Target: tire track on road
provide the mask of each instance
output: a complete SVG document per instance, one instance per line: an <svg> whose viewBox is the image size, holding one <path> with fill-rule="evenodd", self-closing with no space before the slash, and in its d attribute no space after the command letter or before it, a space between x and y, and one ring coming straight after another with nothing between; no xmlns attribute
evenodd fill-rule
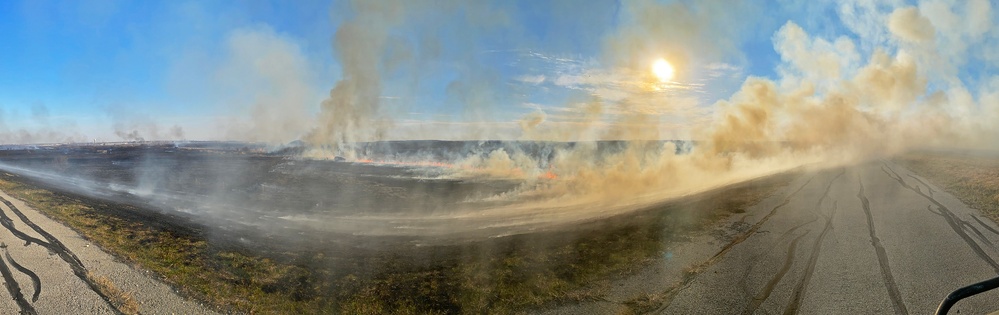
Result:
<svg viewBox="0 0 999 315"><path fill-rule="evenodd" d="M835 176L827 185L825 189L823 194L817 202L814 210L824 217L830 219L824 215L821 210L821 206L823 202L828 196L831 190L831 187L835 181L845 174L845 168L840 173Z"/></svg>
<svg viewBox="0 0 999 315"><path fill-rule="evenodd" d="M934 192L930 185L921 179L911 174L908 174L906 175L914 179L919 182L926 187L929 193L929 197L930 195L932 197Z"/></svg>
<svg viewBox="0 0 999 315"><path fill-rule="evenodd" d="M937 215L941 216L945 215L942 212L936 211L932 209L933 205L932 204L928 204L927 206L927 210L932 213Z"/></svg>
<svg viewBox="0 0 999 315"><path fill-rule="evenodd" d="M958 220L960 222L962 227L966 227L972 232L984 243L995 249L995 244L990 240L976 227L969 222L958 218L956 215L953 215L954 219ZM933 197L933 190L927 182L920 178L911 174L907 174L905 175L917 181L921 184L927 188L930 197ZM979 222L979 224L997 234L999 234L999 232L984 224L973 215L970 216ZM936 212L932 212L941 216L945 214ZM915 186L917 190L921 191L920 186Z"/></svg>
<svg viewBox="0 0 999 315"><path fill-rule="evenodd" d="M993 233L997 235L999 235L999 231L998 231L987 224L974 215L970 216L982 226L986 229Z"/></svg>
<svg viewBox="0 0 999 315"><path fill-rule="evenodd" d="M813 175L794 191L787 195L781 203L777 205L765 216L759 221L752 226L740 236L734 239L706 261L692 267L693 270L703 270L710 266L716 262L736 245L746 240L753 234L781 208L790 203L791 199L813 180ZM696 272L687 276L674 286L664 292L665 297L664 302L660 307L652 311L657 314L668 308L675 296L690 284L696 276Z"/></svg>
<svg viewBox="0 0 999 315"><path fill-rule="evenodd" d="M784 263L778 271L778 273L773 277L771 279L760 293L756 296L750 304L743 312L744 315L753 314L766 299L768 299L774 289L790 269L794 261L796 248L799 240L805 236L809 231L806 230L806 232L793 239L787 250Z"/></svg>
<svg viewBox="0 0 999 315"><path fill-rule="evenodd" d="M51 250L51 246L49 243L28 235L21 231L16 228L12 219L5 212L0 209L0 225L1 225L12 233L16 237L26 242L23 246L27 246L33 243L40 245Z"/></svg>
<svg viewBox="0 0 999 315"><path fill-rule="evenodd" d="M802 278L795 289L790 303L786 306L783 314L796 314L805 295L807 288L815 269L819 255L821 252L821 246L826 235L831 228L831 220L838 208L838 202L834 202L832 214L827 218L825 226L814 243L813 248L814 248L809 258L808 264Z"/></svg>
<svg viewBox="0 0 999 315"><path fill-rule="evenodd" d="M791 301L784 310L784 314L796 314L799 309L806 292L817 263L818 258L821 252L821 246L828 232L832 227L832 220L838 208L838 201L834 201L830 215L826 216L821 210L821 205L828 195L834 182L846 173L844 168L839 174L832 179L826 187L825 191L816 204L816 208L819 214L823 216L826 220L823 229L814 242L813 249L809 258L807 267L801 279L795 289Z"/></svg>
<svg viewBox="0 0 999 315"><path fill-rule="evenodd" d="M987 244L991 247L995 248L995 245L977 228L972 225L969 222L959 219L961 228L966 227L970 230L983 242ZM927 211L944 218L947 215L941 211L937 211L933 210L933 204L927 204ZM999 233L992 229L976 218L973 214L971 217L976 220L986 228L994 232L999 236Z"/></svg>
<svg viewBox="0 0 999 315"><path fill-rule="evenodd" d="M20 309L20 314L37 314L33 307L24 297L17 282L14 278L12 272L4 261L0 258L0 273L4 280L4 284L7 290L17 304ZM0 244L0 247L6 248L6 244Z"/></svg>
<svg viewBox="0 0 999 315"><path fill-rule="evenodd" d="M881 273L889 296L895 309L896 314L902 314L907 315L908 311L905 305L893 276L885 249L877 235L870 206L870 202L866 196L864 186L862 180L858 179L860 189L857 196L861 203L866 216L872 245L875 249L877 255Z"/></svg>
<svg viewBox="0 0 999 315"><path fill-rule="evenodd" d="M794 239L788 249L785 257L785 261L778 273L774 275L761 292L756 295L744 311L743 314L751 314L756 311L759 307L772 293L776 286L782 279L790 268L793 263L795 256L796 247L799 240L809 232L807 232ZM786 231L781 235L781 239L801 227L816 221L820 215L824 218L829 219L820 211L813 210L813 219L792 228ZM832 179L827 185L823 194L819 199L816 205L816 209L820 209L822 203L827 198L833 183L841 176L845 173L845 169ZM745 282L745 278L749 276L749 271L744 274L741 282Z"/></svg>
<svg viewBox="0 0 999 315"><path fill-rule="evenodd" d="M14 268L28 276L32 281L34 289L34 292L32 296L32 302L37 302L39 296L42 289L42 285L40 279L36 273L25 267L17 263L10 255L8 250L4 246L4 252L7 259L11 264Z"/></svg>
<svg viewBox="0 0 999 315"><path fill-rule="evenodd" d="M58 239L34 223L28 218L12 203L8 200L0 196L0 201L4 204L24 223L48 241L51 247L55 247L66 254L73 261L78 265L82 267L82 261L63 244Z"/></svg>
<svg viewBox="0 0 999 315"><path fill-rule="evenodd" d="M39 243L58 255L63 260L69 265L73 273L104 301L111 311L117 314L123 314L111 301L110 297L100 290L100 287L87 276L88 271L79 258L60 241L52 235L34 223L23 214L15 205L5 198L0 197L0 201L8 207L24 223L30 227L48 241L48 243ZM0 213L3 213L3 217L6 218L5 212L0 209Z"/></svg>
<svg viewBox="0 0 999 315"><path fill-rule="evenodd" d="M742 288L744 293L747 296L751 295L750 291L746 283L748 277L759 262L759 258L762 256L769 256L772 251L790 235L803 226L813 223L818 219L818 215L813 214L812 219L791 228L781 234L776 243L772 246L764 253L755 253L748 261L752 261L746 271L740 279L739 283Z"/></svg>
<svg viewBox="0 0 999 315"><path fill-rule="evenodd" d="M907 184L898 173L889 167L886 162L881 170L904 187L922 196L935 205L941 212L945 220L955 233L964 240L964 241L974 252L977 256L991 266L995 272L999 273L999 264L990 256L960 227L962 227L957 221L965 222L959 219L945 206L934 198Z"/></svg>
<svg viewBox="0 0 999 315"><path fill-rule="evenodd" d="M978 228L966 221L958 219L961 223L961 227L966 227L972 231L982 242L988 245L991 247L995 248L995 246Z"/></svg>
<svg viewBox="0 0 999 315"><path fill-rule="evenodd" d="M810 178L803 184L793 192L787 196L785 198L781 203L777 205L765 216L759 221L754 224L745 232L741 236L736 238L724 247L708 261L712 261L724 255L735 246L746 240L752 235L777 212L777 210L785 206L790 202L792 197L794 196L810 183L814 177Z"/></svg>

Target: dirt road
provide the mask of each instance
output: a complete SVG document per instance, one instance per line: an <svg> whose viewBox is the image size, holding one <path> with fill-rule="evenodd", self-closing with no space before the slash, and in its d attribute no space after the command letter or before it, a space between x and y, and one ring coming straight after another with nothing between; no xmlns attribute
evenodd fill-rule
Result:
<svg viewBox="0 0 999 315"><path fill-rule="evenodd" d="M4 286L0 294L8 297L0 299L0 313L9 314L114 314L121 313L112 303L119 305L121 309L130 312L138 311L144 314L201 314L212 313L195 302L186 300L178 295L168 286L154 279L152 275L132 268L118 261L68 228L47 218L18 200L0 191L0 273Z"/></svg>
<svg viewBox="0 0 999 315"><path fill-rule="evenodd" d="M999 273L999 227L953 197L902 167L888 162L876 162L861 165L804 174L785 189L742 215L734 216L714 231L695 236L689 241L674 247L655 263L634 275L608 283L604 300L559 307L547 313L600 313L617 312L629 307L642 313L683 314L872 314L931 314L944 296L954 289L994 277ZM951 314L979 314L999 310L999 291L991 291L959 302Z"/></svg>

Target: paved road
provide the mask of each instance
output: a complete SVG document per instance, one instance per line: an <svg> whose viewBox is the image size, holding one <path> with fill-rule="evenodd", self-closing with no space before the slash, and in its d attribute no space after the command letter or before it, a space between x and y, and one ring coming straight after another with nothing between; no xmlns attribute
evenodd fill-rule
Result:
<svg viewBox="0 0 999 315"><path fill-rule="evenodd" d="M902 167L885 161L803 175L790 185L775 204L756 210L744 232L727 243L696 277L686 282L671 300L658 312L672 314L795 314L823 314L868 313L931 314L943 296L953 289L996 276L999 272L999 227L953 197ZM951 313L978 314L999 310L999 291L992 291L960 302Z"/></svg>
<svg viewBox="0 0 999 315"><path fill-rule="evenodd" d="M613 314L637 310L641 313L670 314L932 314L943 297L956 288L995 277L999 272L999 227L945 192L904 168L889 162L874 162L861 165L814 172L804 172L781 191L752 207L743 215L732 216L707 231L691 235L689 240L669 245L662 257L631 275L592 285L599 296L591 301L563 304L539 312L545 314ZM981 314L999 310L999 291L991 291L959 302L950 314Z"/></svg>
<svg viewBox="0 0 999 315"><path fill-rule="evenodd" d="M121 263L68 228L49 219L20 201L0 191L0 279L3 283L0 293L0 314L111 314L120 313L97 288L100 281L94 279L103 278L122 291L132 295L141 314L200 314L211 313L197 303L185 300L172 291L168 286L156 280L149 274Z"/></svg>

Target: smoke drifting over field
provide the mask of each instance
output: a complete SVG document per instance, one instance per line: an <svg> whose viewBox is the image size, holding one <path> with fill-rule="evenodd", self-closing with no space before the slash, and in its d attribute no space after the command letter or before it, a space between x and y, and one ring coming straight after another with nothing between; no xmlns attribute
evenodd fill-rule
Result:
<svg viewBox="0 0 999 315"><path fill-rule="evenodd" d="M999 61L999 28L994 27L992 4L986 0L960 2L922 1L915 5L846 1L830 7L842 23L842 32L828 31L808 21L779 21L771 46L779 57L771 77L746 77L746 38L769 12L754 1L623 1L598 41L595 56L549 55L532 47L544 39L505 39L503 47L486 46L478 39L498 30L527 28L510 17L517 6L453 1L348 1L333 12L342 18L330 37L339 76L319 104L310 104L309 61L291 40L265 26L233 31L225 45L226 56L213 77L221 88L228 82L250 80L251 91L241 91L243 105L227 107L248 117L233 139L267 142L273 148L291 150L299 161L340 161L355 166L420 168L420 180L514 181L516 188L469 194L457 204L424 203L437 208L395 213L338 213L322 223L348 233L414 234L459 232L500 225L524 232L545 224L594 219L644 208L675 197L804 166L822 167L888 156L911 149L934 146L991 147L999 134L999 77L976 69ZM381 140L446 139L474 140L458 150L412 150ZM115 133L124 140L142 140L145 134L183 135L180 126L167 130L115 119ZM574 19L584 27L594 13L572 1L552 3L559 18ZM481 56L501 52L515 56L505 63L529 65L498 70L484 65ZM649 68L659 59L668 60L676 71L675 79L656 77ZM410 114L427 106L451 116L445 120ZM732 94L719 96L711 83L737 82ZM455 68L445 79L426 77L437 67ZM507 139L504 146L473 141ZM423 96L436 93L445 95L436 99ZM362 200L340 206L372 203ZM556 99L537 95L560 94Z"/></svg>
<svg viewBox="0 0 999 315"><path fill-rule="evenodd" d="M862 3L844 3L839 9L845 24L857 35L827 38L810 34L792 20L785 23L773 37L773 45L781 59L777 78L748 77L735 94L711 104L710 111L680 114L700 122L686 124L681 133L697 143L678 154L676 143L649 141L677 136L661 132L671 115L690 110L688 89L697 89L683 82L708 62L739 57L740 37L760 11L749 3L722 1L675 2L625 1L620 14L624 22L606 36L601 62L583 72L599 76L525 75L525 83L570 82L589 95L585 101L537 109L516 122L524 141L631 140L619 151L607 154L586 141L570 146L557 146L543 156L513 148L446 158L444 162L463 166L450 169L454 177L496 176L524 180L522 189L490 198L529 199L530 203L476 213L495 213L509 221L517 211L548 219L574 220L591 215L586 209L605 214L648 206L659 200L805 165L825 166L887 156L910 149L938 145L973 146L987 144L995 135L998 78L978 78L976 89L957 76L958 70L971 66L969 62L987 60L994 37L991 3L982 0L952 5L930 1L914 6L897 5L868 7ZM368 162L370 158L354 149L353 142L379 140L393 128L388 118L394 116L380 105L380 76L400 54L390 43L392 32L422 19L409 17L410 13L427 14L420 2L400 5L362 1L353 4L357 15L339 26L334 43L340 63L344 64L343 76L322 104L316 128L305 138L314 149L310 157L341 155L352 161ZM658 82L647 72L652 60L665 56L678 67L680 75L674 82ZM565 208L567 212L546 216L546 209ZM422 157L395 156L395 160L418 160Z"/></svg>

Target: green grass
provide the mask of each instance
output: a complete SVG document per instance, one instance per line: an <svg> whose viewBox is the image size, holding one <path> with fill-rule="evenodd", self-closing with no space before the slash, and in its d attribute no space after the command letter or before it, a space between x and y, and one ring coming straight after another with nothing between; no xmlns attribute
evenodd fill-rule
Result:
<svg viewBox="0 0 999 315"><path fill-rule="evenodd" d="M600 280L629 273L660 256L668 244L734 213L740 213L786 184L790 177L778 176L668 206L579 226L577 231L517 236L459 245L354 253L335 251L292 251L261 256L250 250L218 246L199 234L180 231L127 216L115 215L116 211L142 211L137 209L69 196L38 188L14 175L0 175L0 189L50 217L67 225L111 253L139 267L152 271L187 295L225 312L314 314L319 313L372 314L519 313L559 303L598 299L601 294ZM639 301L634 307L641 309L647 307Z"/></svg>
<svg viewBox="0 0 999 315"><path fill-rule="evenodd" d="M953 195L969 206L980 211L987 217L999 223L999 158L978 156L963 154L924 153L906 154L896 158L895 161L929 180Z"/></svg>

